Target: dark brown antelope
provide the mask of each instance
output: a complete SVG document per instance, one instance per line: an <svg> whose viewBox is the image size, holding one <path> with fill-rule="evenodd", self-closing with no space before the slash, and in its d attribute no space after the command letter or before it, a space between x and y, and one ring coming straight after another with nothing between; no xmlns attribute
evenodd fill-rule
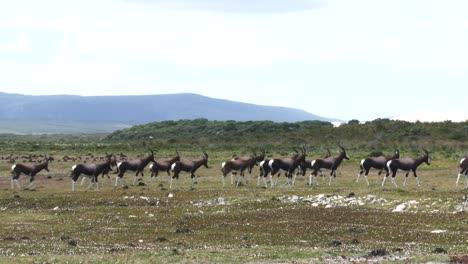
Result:
<svg viewBox="0 0 468 264"><path fill-rule="evenodd" d="M461 175L464 174L465 176L465 180L467 188L468 188L468 155L466 155L460 160L459 164L460 168L460 171L457 178L456 185L457 186L458 186L459 180Z"/></svg>
<svg viewBox="0 0 468 264"><path fill-rule="evenodd" d="M344 159L345 159L349 160L349 156L348 156L344 147L340 145L339 144L340 151L339 155L336 157L330 157L322 159L316 159L311 162L312 171L309 178L309 185L312 185L312 176L315 176L315 181L318 186L317 174L319 170L323 169L330 170L330 176L329 185L331 185L332 177L333 177L335 181L335 186L336 184L336 171Z"/></svg>
<svg viewBox="0 0 468 264"><path fill-rule="evenodd" d="M126 182L125 184L123 177L126 171L134 171L136 172L133 183L134 185L136 181L139 174L141 174L143 180L147 185L144 175L143 171L146 166L151 162L156 162L154 156L154 152L150 149L148 150L152 153L144 158L131 160L129 161L122 161L117 163L117 167L118 173L116 177L115 186L116 188L118 185L119 180L122 180L122 186L126 186Z"/></svg>
<svg viewBox="0 0 468 264"><path fill-rule="evenodd" d="M307 150L303 147L300 148L301 152L300 153L295 150L298 155L296 155L291 158L273 159L268 162L269 167L271 168L270 175L271 188L274 188L275 184L273 182L273 176L278 173L284 172L286 177L286 183L292 188L294 188L294 184L296 176L296 169L299 167L300 163L305 161L306 151Z"/></svg>
<svg viewBox="0 0 468 264"><path fill-rule="evenodd" d="M417 176L416 171L418 167L424 162L428 165L430 165L429 151L423 148L424 155L422 157L414 158L401 158L387 161L387 167L391 174L391 180L394 186L398 187L394 179L398 170L407 171L403 185L405 187L409 173L412 171L415 178L420 187L420 182ZM382 183L382 187L383 187L386 179L389 175L386 175Z"/></svg>
<svg viewBox="0 0 468 264"><path fill-rule="evenodd" d="M174 178L175 180L176 178L178 182L179 180L179 174L182 172L190 173L192 181L191 185L191 189L194 189L194 185L196 181L197 175L196 177L195 173L203 164L206 168L210 168L208 166L208 155L204 150L203 153L205 155L198 160L182 161L177 161L171 165L171 170L173 173L170 184L170 188L172 188Z"/></svg>
<svg viewBox="0 0 468 264"><path fill-rule="evenodd" d="M48 173L49 171L48 166L48 162L52 160L53 160L53 158L46 155L45 154L43 162L39 164L29 165L31 164L20 164L22 163L14 164L11 168L12 175L11 180L11 187L13 191L14 189L14 183L18 187L16 188L21 189L19 182L19 178L21 174L29 175L30 177L30 184L25 188L29 189L33 189L35 188L34 183L35 185L34 179L35 175L41 171L45 169Z"/></svg>
<svg viewBox="0 0 468 264"><path fill-rule="evenodd" d="M233 171L238 172L239 172L239 176L236 185L237 188L240 182L240 181L244 176L244 170L250 168L251 164L255 164L256 162L256 157L257 156L253 155L248 158L244 157L231 160L223 162L221 168L222 173L221 177L222 179L223 187L225 187L225 179L226 175Z"/></svg>
<svg viewBox="0 0 468 264"><path fill-rule="evenodd" d="M305 162L301 162L300 167L299 165L300 170L300 174L304 177L305 177L307 169L312 169L311 163L312 165L312 160L305 160ZM327 152L323 158L326 158L331 157L331 153L329 149L327 147ZM320 174L323 178L323 175L324 177L323 170L319 170Z"/></svg>
<svg viewBox="0 0 468 264"><path fill-rule="evenodd" d="M151 182L152 182L157 179L159 171L167 172L168 176L170 176L170 172L172 164L173 164L177 161L180 161L180 156L177 150L176 152L176 156L166 159L159 159L155 162L150 164L149 168L151 172Z"/></svg>
<svg viewBox="0 0 468 264"><path fill-rule="evenodd" d="M262 149L259 154L258 156L256 152L253 153L253 157L252 155L248 156L244 156L238 157L238 156L234 154L232 157L233 159L231 160L236 160L238 159L251 162L247 168L248 173L249 171L249 178L251 181L252 177L252 171L255 165L256 165L261 162L265 159L265 150ZM231 184L233 184L234 175L236 174L236 171L235 171L231 173ZM251 158L254 157L254 159Z"/></svg>
<svg viewBox="0 0 468 264"><path fill-rule="evenodd" d="M362 159L360 165L360 171L357 177L356 182L357 184L359 181L359 179L361 175L365 172L365 179L367 183L368 187L370 185L368 179L368 175L371 168L375 168L375 169L379 170L378 175L380 176L383 170L385 170L387 176L389 173L389 171L386 165L389 160L397 159L400 157L399 150L395 149L394 155L390 156L385 156L369 157L365 159ZM378 176L376 182L377 185L378 180Z"/></svg>
<svg viewBox="0 0 468 264"><path fill-rule="evenodd" d="M90 185L85 189L87 190L91 188L95 183L98 191L99 190L98 177L100 174L104 174L112 171L112 155L106 154L105 162L96 164L92 163L83 164L83 163L73 165L71 171L70 177L72 178L72 192L74 192L76 183L80 175L87 175L90 181ZM83 177L83 180L87 178Z"/></svg>

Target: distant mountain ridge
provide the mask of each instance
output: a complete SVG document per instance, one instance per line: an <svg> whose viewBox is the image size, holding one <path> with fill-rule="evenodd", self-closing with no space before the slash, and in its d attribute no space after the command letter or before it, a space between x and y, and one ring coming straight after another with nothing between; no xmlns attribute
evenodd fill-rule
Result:
<svg viewBox="0 0 468 264"><path fill-rule="evenodd" d="M36 96L16 94L0 93L0 120L17 120L80 121L105 122L132 125L158 121L188 119L203 118L222 121L228 120L247 121L270 120L276 122L292 122L308 120L335 121L336 119L321 117L299 109L273 106L265 106L212 98L192 93L157 95L125 96L86 96L64 95L52 95Z"/></svg>

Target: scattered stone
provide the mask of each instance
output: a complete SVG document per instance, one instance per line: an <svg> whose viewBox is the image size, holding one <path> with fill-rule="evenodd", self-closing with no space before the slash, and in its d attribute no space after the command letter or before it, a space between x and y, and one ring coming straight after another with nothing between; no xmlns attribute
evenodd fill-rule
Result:
<svg viewBox="0 0 468 264"><path fill-rule="evenodd" d="M447 230L434 230L430 232L434 234L445 233L449 231Z"/></svg>
<svg viewBox="0 0 468 264"><path fill-rule="evenodd" d="M166 196L169 198L173 198L175 196L171 193L170 193Z"/></svg>
<svg viewBox="0 0 468 264"><path fill-rule="evenodd" d="M68 243L69 247L70 246L76 247L77 246L77 242L74 240L70 240Z"/></svg>
<svg viewBox="0 0 468 264"><path fill-rule="evenodd" d="M355 197L355 193L353 192L352 192L348 194L347 198L350 198Z"/></svg>
<svg viewBox="0 0 468 264"><path fill-rule="evenodd" d="M433 251L433 253L442 254L447 254L447 251L445 249L441 248L435 248Z"/></svg>
<svg viewBox="0 0 468 264"><path fill-rule="evenodd" d="M377 250L373 250L366 256L369 257L380 257L389 255L389 252L385 249L375 249Z"/></svg>
<svg viewBox="0 0 468 264"><path fill-rule="evenodd" d="M399 205L393 210L391 211L393 212L403 212L406 208L407 207L405 203Z"/></svg>
<svg viewBox="0 0 468 264"><path fill-rule="evenodd" d="M173 249L172 252L173 255L181 255L181 254L178 249Z"/></svg>
<svg viewBox="0 0 468 264"><path fill-rule="evenodd" d="M357 239L355 238L351 240L351 243L354 244L360 244L360 241Z"/></svg>

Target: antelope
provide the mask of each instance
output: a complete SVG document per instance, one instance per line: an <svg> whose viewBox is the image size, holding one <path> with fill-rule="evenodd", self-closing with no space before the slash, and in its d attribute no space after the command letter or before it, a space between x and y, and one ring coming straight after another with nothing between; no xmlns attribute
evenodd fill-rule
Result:
<svg viewBox="0 0 468 264"><path fill-rule="evenodd" d="M333 177L335 181L335 186L336 184L336 171L344 159L345 159L349 160L349 156L347 154L345 149L342 145L338 145L340 149L340 154L336 157L330 157L322 159L316 159L311 162L312 171L309 177L309 185L312 185L312 176L315 176L315 181L318 186L317 176L317 172L321 170L322 169L326 169L331 171L329 181L329 185L331 185L332 177Z"/></svg>
<svg viewBox="0 0 468 264"><path fill-rule="evenodd" d="M11 168L12 175L11 180L11 186L12 190L14 190L14 186L16 183L17 189L21 189L19 182L19 178L21 174L29 175L31 177L30 179L30 183L26 188L26 189L30 189L30 188L34 189L34 183L35 185L34 179L35 175L44 169L48 172L49 172L48 166L48 162L54 160L52 157L48 157L46 154L42 163L38 164L31 165L18 163L13 165Z"/></svg>
<svg viewBox="0 0 468 264"><path fill-rule="evenodd" d="M272 160L270 159L265 159L259 163L259 168L260 172L258 176L257 186L259 186L261 177L264 177L265 187L267 187L266 178L269 174L271 171L271 167L270 169L269 162ZM299 154L300 153L296 151L298 150L294 150L295 152L292 156L292 158L297 158ZM277 177L278 178L281 176L281 172L278 172ZM277 179L274 185L276 185L278 179Z"/></svg>
<svg viewBox="0 0 468 264"><path fill-rule="evenodd" d="M301 162L305 162L306 150L304 147L300 148L301 152L300 153L295 150L297 154L291 158L281 159L273 159L268 162L269 167L271 168L270 175L271 188L273 188L275 184L273 182L273 176L277 173L284 172L287 179L286 183L292 188L294 188L294 183L296 174L292 175L299 166Z"/></svg>
<svg viewBox="0 0 468 264"><path fill-rule="evenodd" d="M128 161L122 161L117 163L117 168L118 172L116 177L115 186L116 188L118 185L119 179L122 180L122 186L127 186L124 181L123 176L126 171L136 171L135 177L134 178L133 185L135 184L138 175L141 174L143 180L147 185L143 172L144 168L152 161L152 162L156 162L154 157L154 153L153 150L149 149L151 153L151 154L147 156L144 158L136 159Z"/></svg>
<svg viewBox="0 0 468 264"><path fill-rule="evenodd" d="M356 182L357 184L359 181L359 179L361 175L365 172L365 179L367 183L368 187L370 185L368 179L368 175L371 168L375 168L375 169L379 170L378 175L380 176L383 170L387 171L386 172L387 177L389 173L389 171L386 165L389 160L398 159L400 156L399 150L395 149L393 156L383 156L383 155L376 157L369 157L365 159L362 159L360 163L360 171L357 177ZM377 183L378 181L378 177L376 182Z"/></svg>
<svg viewBox="0 0 468 264"><path fill-rule="evenodd" d="M312 169L311 162L312 164L312 160L306 160L303 162L301 162L300 167L299 166L302 176L305 176L306 174L307 169ZM327 152L325 156L322 158L327 158L331 156L330 150L327 147ZM324 175L322 170L320 170L320 174L323 178Z"/></svg>
<svg viewBox="0 0 468 264"><path fill-rule="evenodd" d="M222 173L221 177L223 184L223 189L225 186L225 178L228 173L233 171L240 172L240 176L237 181L236 186L237 188L240 182L240 181L244 176L244 170L250 168L251 164L255 165L256 161L256 157L257 156L253 155L252 156L239 158L228 161L222 163L221 169ZM231 179L232 181L232 177L231 175Z"/></svg>
<svg viewBox="0 0 468 264"><path fill-rule="evenodd" d="M90 181L90 185L86 189L86 191L91 188L95 183L98 191L99 190L98 177L101 173L103 175L109 173L107 172L112 171L112 161L111 157L114 156L106 154L105 162L97 164L92 163L88 164L81 164L83 163L73 165L71 171L70 176L72 179L72 192L75 192L75 188L76 182L80 175L84 174L89 177ZM83 180L87 177L83 177L82 184ZM115 163L115 158L114 161Z"/></svg>
<svg viewBox="0 0 468 264"><path fill-rule="evenodd" d="M112 171L112 167L117 166L117 159L114 154L110 155L114 158L110 159L110 167L108 168L104 168L104 169L101 173L102 177L101 186L104 187L104 176L107 176L108 179L110 184L112 185L112 181L111 178L108 173ZM86 179L87 178L88 178L91 184L93 181L92 177L86 177L82 177L82 180L80 184L81 187ZM111 157L107 154L106 155L104 158L104 160L108 161L106 160ZM89 174L88 176L90 176Z"/></svg>
<svg viewBox="0 0 468 264"><path fill-rule="evenodd" d="M247 169L249 173L249 178L252 179L252 171L254 166L261 162L265 159L265 150L262 149L260 152L260 156L259 154L258 156L256 152L253 153L253 156L244 156L238 157L238 156L234 154L232 157L234 158L231 160L236 160L238 159L251 162L250 163L248 167L247 168ZM233 181L234 175L236 172L235 170L232 174L231 172L231 184L233 184ZM251 158L254 157L254 159Z"/></svg>
<svg viewBox="0 0 468 264"><path fill-rule="evenodd" d="M210 168L208 166L208 155L204 150L203 153L205 155L198 160L182 161L177 161L171 165L171 170L173 173L170 184L170 188L172 188L174 178L175 180L176 178L178 182L179 180L179 174L182 172L186 172L191 174L192 183L191 184L191 189L194 189L194 184L196 180L197 176L196 177L195 173L203 164L206 168Z"/></svg>
<svg viewBox="0 0 468 264"><path fill-rule="evenodd" d="M420 182L417 176L416 171L418 167L424 162L428 165L430 165L430 161L429 152L424 147L423 149L424 154L422 157L414 158L401 158L390 160L386 164L388 169L392 174L392 178L391 180L394 186L397 188L397 185L394 179L398 170L407 171L403 185L405 186L410 171L412 171L415 178L420 187ZM386 179L389 175L386 175L382 183L382 187L383 187Z"/></svg>
<svg viewBox="0 0 468 264"><path fill-rule="evenodd" d="M457 187L458 185L461 174L465 174L465 181L468 189L468 155L466 155L460 160L459 165L461 170L460 171L457 178L456 185Z"/></svg>
<svg viewBox="0 0 468 264"><path fill-rule="evenodd" d="M149 168L151 172L151 181L153 182L158 176L159 171L166 171L169 177L172 164L176 162L176 161L180 161L180 156L177 150L176 152L176 156L173 157L168 159L160 159L155 162L150 164Z"/></svg>

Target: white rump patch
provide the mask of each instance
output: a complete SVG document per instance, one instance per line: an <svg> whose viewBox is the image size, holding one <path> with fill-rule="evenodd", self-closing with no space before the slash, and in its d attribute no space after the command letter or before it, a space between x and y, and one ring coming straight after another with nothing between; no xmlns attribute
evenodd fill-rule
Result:
<svg viewBox="0 0 468 264"><path fill-rule="evenodd" d="M153 164L155 163L151 163L149 166L150 171L153 167L155 165Z"/></svg>
<svg viewBox="0 0 468 264"><path fill-rule="evenodd" d="M222 164L222 168L224 168L226 163L227 162L223 162Z"/></svg>
<svg viewBox="0 0 468 264"><path fill-rule="evenodd" d="M361 164L362 167L365 161L365 159L362 159L360 164Z"/></svg>
<svg viewBox="0 0 468 264"><path fill-rule="evenodd" d="M316 160L312 160L311 163L311 167L313 167L316 162Z"/></svg>
<svg viewBox="0 0 468 264"><path fill-rule="evenodd" d="M392 164L392 160L389 160L386 165L389 169L391 162Z"/></svg>
<svg viewBox="0 0 468 264"><path fill-rule="evenodd" d="M122 163L123 162L118 162L117 164L117 168L120 169L120 167Z"/></svg>
<svg viewBox="0 0 468 264"><path fill-rule="evenodd" d="M15 163L13 166L12 164L11 170L13 171L15 169L16 165Z"/></svg>
<svg viewBox="0 0 468 264"><path fill-rule="evenodd" d="M465 159L466 158L462 158L460 162L461 165L464 161ZM12 166L12 168L13 168L13 167Z"/></svg>
<svg viewBox="0 0 468 264"><path fill-rule="evenodd" d="M273 159L271 160L270 160L268 164L270 168L271 166L272 168L272 165L274 161Z"/></svg>
<svg viewBox="0 0 468 264"><path fill-rule="evenodd" d="M72 167L72 171L74 171L77 166L78 165L73 165Z"/></svg>
<svg viewBox="0 0 468 264"><path fill-rule="evenodd" d="M173 171L175 167L176 162L175 164L174 162L171 166L171 170Z"/></svg>
<svg viewBox="0 0 468 264"><path fill-rule="evenodd" d="M259 165L260 167L264 167L263 166L265 162L266 161L261 161Z"/></svg>

